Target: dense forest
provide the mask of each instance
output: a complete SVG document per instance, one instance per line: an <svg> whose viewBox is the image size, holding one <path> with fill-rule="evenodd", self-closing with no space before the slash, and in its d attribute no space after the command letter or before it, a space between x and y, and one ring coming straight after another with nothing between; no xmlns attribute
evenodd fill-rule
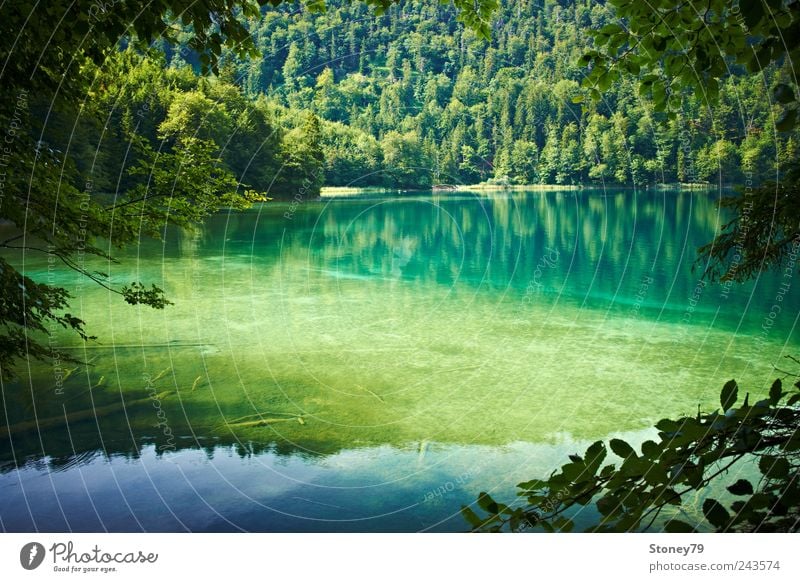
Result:
<svg viewBox="0 0 800 582"><path fill-rule="evenodd" d="M194 140L208 145L237 182L273 198L316 195L321 185L423 188L438 184L622 184L642 187L654 183L756 183L777 179L797 154L798 134L775 134L769 89L786 75L775 67L755 76L735 70L722 83L719 101L710 108L691 94L684 98L681 113L667 123L649 99L638 97L635 78L624 78L604 90L602 101L581 101L581 51L593 42L586 32L613 20L603 2L503 2L489 41L457 23L455 9L434 1L403 3L376 17L366 5L335 0L322 14L291 4L265 10L263 17L245 22L263 56L257 59L238 59L230 49L222 49L220 75L211 78L199 75L203 63L187 42L173 47L162 41L150 55L129 49L111 56L96 73L97 96L83 105L95 114L76 116L74 111L64 111L62 125L50 119L45 136L49 148L70 153L82 177L90 174L94 191L131 191L146 175L147 160Z"/></svg>
<svg viewBox="0 0 800 582"><path fill-rule="evenodd" d="M686 99L683 113L664 128L648 102L638 97L633 78L606 88L601 102L584 106L573 102L585 71L579 66L581 54L592 41L587 33L615 20L602 1L503 1L488 42L456 22L455 9L434 1L402 3L376 19L363 4L332 1L324 14L308 14L290 5L268 12L263 19L248 23L264 58L236 63L236 81L250 97L265 95L291 110L312 110L324 121L325 184L422 187L435 183L471 184L488 180L521 184L580 184L598 182L641 185L651 182L737 182L774 179L781 167L796 157L797 138L775 137L768 88L777 82L778 72L749 77L736 70L721 86L720 101L710 110L699 99ZM181 54L172 58L173 67L182 65Z"/></svg>

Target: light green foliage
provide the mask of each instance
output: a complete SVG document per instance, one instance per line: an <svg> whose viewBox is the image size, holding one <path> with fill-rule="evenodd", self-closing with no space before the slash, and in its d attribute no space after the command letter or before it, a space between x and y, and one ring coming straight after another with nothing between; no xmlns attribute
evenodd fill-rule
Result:
<svg viewBox="0 0 800 582"><path fill-rule="evenodd" d="M283 152L284 160L278 176L285 185L284 189L295 197L306 199L318 195L324 176L324 158L322 148L322 130L319 118L313 114L308 114L303 124L290 132L284 141Z"/></svg>

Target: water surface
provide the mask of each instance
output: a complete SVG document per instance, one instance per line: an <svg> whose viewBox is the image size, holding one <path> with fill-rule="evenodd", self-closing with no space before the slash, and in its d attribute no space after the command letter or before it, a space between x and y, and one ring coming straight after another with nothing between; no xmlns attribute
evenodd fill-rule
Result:
<svg viewBox="0 0 800 582"><path fill-rule="evenodd" d="M125 305L120 298L32 255L14 257L30 277L62 284L74 293L73 310L99 339L86 345L58 330L53 345L90 362L61 377L74 366L31 363L16 382L3 384L4 423L12 432L0 438L0 527L6 530L213 531L403 531L464 529L457 509L485 489L509 500L518 481L551 473L568 454L611 434L640 440L660 417L714 408L723 382L735 377L745 391L764 393L789 354L798 354L796 280L767 272L750 285L707 285L693 268L696 247L710 240L727 217L719 214L713 193L592 191L385 195L289 204L272 202L242 213L220 214L197 232L170 231L163 241L144 241L118 264L91 264L120 283L141 280L162 286L175 304L162 311Z"/></svg>

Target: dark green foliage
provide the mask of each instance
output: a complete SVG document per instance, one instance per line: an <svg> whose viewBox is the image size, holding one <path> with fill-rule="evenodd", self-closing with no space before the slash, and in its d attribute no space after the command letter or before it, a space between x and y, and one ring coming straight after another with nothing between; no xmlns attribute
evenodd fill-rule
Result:
<svg viewBox="0 0 800 582"><path fill-rule="evenodd" d="M756 189L746 189L738 196L724 199L723 204L735 211L735 218L722 227L722 232L711 242L700 249L701 260L706 273L711 279L741 281L754 277L766 269L791 263L789 272L794 271L800 248L800 181L794 176L779 184L772 184Z"/></svg>
<svg viewBox="0 0 800 582"><path fill-rule="evenodd" d="M142 283L112 284L106 274L90 270L85 263L88 256L114 263L108 245L96 242L103 238L115 247L136 244L142 236L160 237L168 225L191 227L221 208L242 208L266 196L245 185L232 173L242 155L257 160L267 167L276 167L281 133L273 131L247 147L226 150L226 144L239 137L270 129L266 112L247 102L237 87L218 81L202 81L190 71L166 70L157 57L145 58L131 50L109 54L102 69L87 62L84 69L94 83L86 87L88 97L80 108L69 102L59 102L48 114L48 124L41 123L49 105L24 90L16 100L9 125L14 127L14 140L7 153L0 212L6 234L0 244L8 254L3 264L7 277L1 281L6 308L0 316L4 328L0 366L5 377L10 376L14 358L55 356L54 352L24 330L49 333L54 325L71 328L88 340L82 321L63 313L70 297L64 289L32 281L16 271L16 263L25 252L45 255L54 266L72 268L86 278L121 296L127 303L162 308L170 304L159 287Z"/></svg>
<svg viewBox="0 0 800 582"><path fill-rule="evenodd" d="M701 248L701 261L707 277L737 282L751 278L764 269L794 262L800 240L799 182L796 129L799 105L794 64L800 59L800 1L759 0L732 2L725 0L695 0L642 3L631 0L607 0L613 21L590 32L594 44L579 61L590 68L582 83L596 102L605 99L610 86L630 78L638 85L638 94L649 99L655 111L666 115L672 121L684 120L688 104L697 102L721 118L715 140L708 141L695 156L691 147L684 147L679 157L696 159L679 160L678 173L708 179L726 182L726 177L738 174L745 186L741 194L724 202L736 211L736 218L709 244ZM736 110L730 103L731 73L745 79L764 81L771 90L770 101L760 109L772 116L768 123L745 124L741 131L731 116ZM740 116L754 107L747 96L738 108ZM772 175L761 174L764 153L769 157Z"/></svg>
<svg viewBox="0 0 800 582"><path fill-rule="evenodd" d="M593 505L598 515L588 531L617 532L660 530L671 532L689 532L699 530L730 531L797 531L800 512L800 485L796 482L800 464L800 439L796 429L800 420L800 409L794 403L800 395L800 381L788 392L783 392L781 380L777 380L770 391L770 398L748 405L749 394L740 408L735 408L737 387L734 381L727 382L720 395L725 414L718 410L689 417L661 420L656 426L659 431L659 442L647 441L641 445L641 457L627 442L613 438L608 445L624 461L620 464L603 464L606 449L602 442L593 443L583 456L570 455L571 461L544 479L518 484L523 503L505 506L483 493L476 503L483 515L466 506L463 511L473 530L490 531L541 529L548 531L565 531L564 524L571 528L569 520L581 506ZM698 514L693 523L687 523L686 517L676 518L698 491L708 496L708 484L722 482L736 464L747 465L747 460L755 460L762 477L756 489L748 479L739 479L727 486L727 491L735 497L725 500L706 497L702 503L702 519Z"/></svg>
<svg viewBox="0 0 800 582"><path fill-rule="evenodd" d="M734 380L731 380L725 384L720 395L720 401L723 411L727 412L736 402L738 395L738 386Z"/></svg>
<svg viewBox="0 0 800 582"><path fill-rule="evenodd" d="M91 339L85 331L83 321L64 311L68 306L68 293L63 289L38 283L18 272L4 259L0 257L0 286L3 290L0 300L0 369L3 379L8 379L11 375L11 367L15 359L26 357L42 359L54 356L51 350L45 346L31 340L28 334L32 332L48 333L57 328L72 328L84 339ZM60 354L62 359L67 360L67 356Z"/></svg>
<svg viewBox="0 0 800 582"><path fill-rule="evenodd" d="M773 64L796 63L800 57L800 1L753 0L746 2L732 2L725 0L692 0L646 4L632 0L607 0L615 17L613 22L591 32L595 48L586 52L581 61L592 67L583 83L593 91L603 92L624 73L639 78L639 93L651 97L656 110L669 112L674 118L680 109L684 92L690 89L703 102L716 103L722 92L720 81L733 68L742 68L750 74L760 73ZM794 85L780 83L773 88L774 99L785 106L777 125L778 131L786 131L794 127L797 111L797 97Z"/></svg>

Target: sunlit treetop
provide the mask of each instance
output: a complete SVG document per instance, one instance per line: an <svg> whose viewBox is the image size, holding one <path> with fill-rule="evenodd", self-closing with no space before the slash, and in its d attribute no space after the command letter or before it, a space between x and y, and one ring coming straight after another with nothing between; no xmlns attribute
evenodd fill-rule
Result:
<svg viewBox="0 0 800 582"><path fill-rule="evenodd" d="M674 111L680 107L682 89L691 87L700 98L713 102L718 96L719 80L736 66L754 74L774 63L786 66L788 81L778 86L774 95L775 101L788 105L776 125L779 131L793 128L797 116L796 73L793 66L800 58L800 0L656 0L644 2L636 0L607 0L617 20L593 32L595 46L582 57L581 64L591 67L584 83L596 99L625 73L639 77L639 94L651 96L657 110Z"/></svg>

